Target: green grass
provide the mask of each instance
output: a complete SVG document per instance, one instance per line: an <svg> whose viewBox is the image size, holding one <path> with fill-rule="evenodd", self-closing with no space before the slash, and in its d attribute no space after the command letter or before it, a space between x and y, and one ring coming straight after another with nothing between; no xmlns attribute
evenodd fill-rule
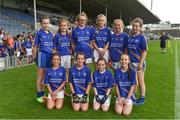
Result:
<svg viewBox="0 0 180 120"><path fill-rule="evenodd" d="M175 65L174 48L173 50L173 54L170 53L170 51L164 54L160 53L159 45L159 41L153 41L149 43L149 49L147 59L147 66L145 79L147 88L145 104L141 106L134 106L131 116L126 117L114 114L114 96L112 99L110 109L108 112L97 111L93 111L92 106L92 100L93 96L91 93L90 100L90 110L86 113L78 112L74 112L71 107L70 97L65 97L65 104L63 110L50 110L52 111L47 110L44 104L37 103L35 99L36 95L36 88L35 84L36 80L36 66L29 66L21 68L8 70L4 72L0 72L0 119L6 118L17 119L25 119L29 118L33 119L38 118L44 118L48 119L53 118L61 119L59 118L69 119L73 118L80 119L89 119L87 118L96 119L115 119L122 118L151 119L149 118L156 119L175 119L175 103L174 105L175 97L175 74L174 76L175 70ZM174 47L174 42L172 42L172 46ZM179 40L176 44L180 44Z"/></svg>

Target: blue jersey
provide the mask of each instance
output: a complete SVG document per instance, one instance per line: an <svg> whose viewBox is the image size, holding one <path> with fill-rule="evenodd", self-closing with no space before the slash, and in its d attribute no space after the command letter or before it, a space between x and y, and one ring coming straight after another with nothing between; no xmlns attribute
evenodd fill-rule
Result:
<svg viewBox="0 0 180 120"><path fill-rule="evenodd" d="M51 32L47 33L42 29L40 29L36 34L34 44L34 46L38 46L39 47L39 51L44 52L50 54L52 54L52 51L54 47L53 44L53 34Z"/></svg>
<svg viewBox="0 0 180 120"><path fill-rule="evenodd" d="M76 66L74 66L70 69L69 78L69 82L72 83L76 94L84 94L87 88L88 84L92 82L91 77L91 73L89 68L88 67L84 65L82 69L80 70L77 69Z"/></svg>
<svg viewBox="0 0 180 120"><path fill-rule="evenodd" d="M140 35L134 36L129 37L128 42L127 49L128 47L128 53L130 57L131 61L131 62L135 62L136 63L140 62L141 58L142 51L143 52L147 50L147 42L145 38L142 34L138 34Z"/></svg>
<svg viewBox="0 0 180 120"><path fill-rule="evenodd" d="M109 28L105 27L106 28L99 29L95 29L93 34L95 39L95 42L98 48L105 48L105 47L109 42L111 38L111 32Z"/></svg>
<svg viewBox="0 0 180 120"><path fill-rule="evenodd" d="M21 51L22 47L22 42L20 41L16 41L14 42L14 46L15 52L16 50Z"/></svg>
<svg viewBox="0 0 180 120"><path fill-rule="evenodd" d="M125 51L125 49L127 45L128 39L128 35L126 33L122 33L118 35L114 34L112 34L110 43L109 48L110 58L112 61L113 62L119 62L121 56Z"/></svg>
<svg viewBox="0 0 180 120"><path fill-rule="evenodd" d="M43 84L49 85L50 86L52 91L54 91L59 87L60 87L61 84L66 81L66 72L65 68L61 67L60 67L56 69L55 70L51 68L48 68L45 75L45 80L44 78Z"/></svg>
<svg viewBox="0 0 180 120"><path fill-rule="evenodd" d="M54 45L57 49L60 56L69 55L71 55L71 51L70 48L71 50L70 46L71 48L70 43L70 38L68 34L64 35L63 35L59 33L57 33L54 38Z"/></svg>
<svg viewBox="0 0 180 120"><path fill-rule="evenodd" d="M117 85L120 92L120 96L123 97L127 98L128 94L130 90L131 86L136 85L136 73L134 69L131 69L129 72L131 73L128 73L128 71L124 72L121 71L121 69L116 69L115 72L115 84Z"/></svg>
<svg viewBox="0 0 180 120"><path fill-rule="evenodd" d="M93 37L93 32L92 28L88 27L86 27L82 29L81 29L78 27L76 27L72 32L72 38L73 42L75 45L75 52L82 52L84 53L86 58L91 58L93 53L91 46L91 42L94 38Z"/></svg>
<svg viewBox="0 0 180 120"><path fill-rule="evenodd" d="M32 47L32 42L30 41L26 41L23 43L25 48L31 49Z"/></svg>
<svg viewBox="0 0 180 120"><path fill-rule="evenodd" d="M93 83L93 87L97 89L98 95L105 95L107 91L108 88L112 88L113 86L113 84L114 80L112 75L110 71L107 70L103 73L101 73L97 70L96 70L93 75L93 81L94 79Z"/></svg>

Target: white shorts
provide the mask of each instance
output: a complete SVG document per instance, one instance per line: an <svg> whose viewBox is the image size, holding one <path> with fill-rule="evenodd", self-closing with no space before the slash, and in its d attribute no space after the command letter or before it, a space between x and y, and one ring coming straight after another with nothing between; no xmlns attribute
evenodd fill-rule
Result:
<svg viewBox="0 0 180 120"><path fill-rule="evenodd" d="M22 52L18 51L17 53L17 57L20 57L20 53Z"/></svg>
<svg viewBox="0 0 180 120"><path fill-rule="evenodd" d="M70 68L71 66L71 55L64 55L66 56L61 56L61 66L65 68Z"/></svg>
<svg viewBox="0 0 180 120"><path fill-rule="evenodd" d="M131 68L138 72L137 68L139 63L131 62L130 65ZM142 71L145 71L146 67L146 62L143 63Z"/></svg>
<svg viewBox="0 0 180 120"><path fill-rule="evenodd" d="M58 92L56 98L64 98L64 90L62 90ZM48 99L51 99L52 98L49 92L48 94Z"/></svg>
<svg viewBox="0 0 180 120"><path fill-rule="evenodd" d="M26 50L27 52L27 56L31 56L32 54L32 49L27 48Z"/></svg>
<svg viewBox="0 0 180 120"><path fill-rule="evenodd" d="M120 68L121 65L120 62L112 62L112 66L115 70L116 69Z"/></svg>
<svg viewBox="0 0 180 120"><path fill-rule="evenodd" d="M81 100L82 98L83 94L77 94L77 95ZM71 102L73 102L73 97L71 95ZM87 100L89 103L89 94Z"/></svg>
<svg viewBox="0 0 180 120"><path fill-rule="evenodd" d="M133 102L130 98L127 104L128 105L133 105ZM117 105L118 101L118 97L115 102ZM123 96L122 98L123 102L125 99Z"/></svg>
<svg viewBox="0 0 180 120"><path fill-rule="evenodd" d="M92 63L92 58L87 58L85 61L86 64L88 64Z"/></svg>
<svg viewBox="0 0 180 120"><path fill-rule="evenodd" d="M98 62L97 61L99 58L99 54L97 50L95 48L94 50L94 62ZM102 57L105 58L106 62L108 62L109 58L109 51L108 50L104 53L106 54ZM101 50L103 50L103 48L98 48Z"/></svg>
<svg viewBox="0 0 180 120"><path fill-rule="evenodd" d="M107 99L103 105L110 106L111 100L111 95L109 95ZM99 95L99 96L101 100L104 96L105 95ZM97 103L95 96L94 97L93 102L96 103Z"/></svg>

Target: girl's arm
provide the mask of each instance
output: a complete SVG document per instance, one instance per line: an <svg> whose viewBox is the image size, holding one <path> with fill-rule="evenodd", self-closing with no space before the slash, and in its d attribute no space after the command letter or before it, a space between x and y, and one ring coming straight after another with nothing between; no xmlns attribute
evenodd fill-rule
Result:
<svg viewBox="0 0 180 120"><path fill-rule="evenodd" d="M69 83L70 87L71 93L75 93L75 91L72 83Z"/></svg>
<svg viewBox="0 0 180 120"><path fill-rule="evenodd" d="M61 91L65 85L66 83L66 81L64 81L57 89L56 91Z"/></svg>
<svg viewBox="0 0 180 120"><path fill-rule="evenodd" d="M36 59L37 47L35 46L34 45L32 50L33 58Z"/></svg>
<svg viewBox="0 0 180 120"><path fill-rule="evenodd" d="M51 85L46 85L49 93L52 94L53 92L50 86Z"/></svg>
<svg viewBox="0 0 180 120"><path fill-rule="evenodd" d="M89 94L89 92L92 86L92 83L89 83L85 92L87 94Z"/></svg>
<svg viewBox="0 0 180 120"><path fill-rule="evenodd" d="M146 49L145 51L142 52L141 57L140 63L142 63L143 64L145 60L147 53Z"/></svg>
<svg viewBox="0 0 180 120"><path fill-rule="evenodd" d="M141 55L141 59L138 65L138 70L141 70L143 66L143 64L145 60L147 53L146 49L144 52L143 50L143 53Z"/></svg>
<svg viewBox="0 0 180 120"><path fill-rule="evenodd" d="M137 85L132 85L128 94L127 99L130 99L133 93L136 86Z"/></svg>
<svg viewBox="0 0 180 120"><path fill-rule="evenodd" d="M106 92L106 96L107 94L109 96L110 93L112 88L108 88Z"/></svg>
<svg viewBox="0 0 180 120"><path fill-rule="evenodd" d="M105 53L108 49L109 47L109 41L104 48Z"/></svg>
<svg viewBox="0 0 180 120"><path fill-rule="evenodd" d="M122 99L120 95L120 92L117 85L114 87L116 88L116 92L118 99L118 103L121 107L123 104Z"/></svg>
<svg viewBox="0 0 180 120"><path fill-rule="evenodd" d="M97 89L94 87L93 90L94 90L94 94L95 96L98 95Z"/></svg>
<svg viewBox="0 0 180 120"><path fill-rule="evenodd" d="M99 50L95 42L95 39L94 41L93 39L92 44L95 50L96 49L99 53Z"/></svg>

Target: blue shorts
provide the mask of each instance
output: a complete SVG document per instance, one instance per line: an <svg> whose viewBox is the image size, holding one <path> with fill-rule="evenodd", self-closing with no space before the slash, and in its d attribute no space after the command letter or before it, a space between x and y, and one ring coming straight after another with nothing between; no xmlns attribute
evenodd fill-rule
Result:
<svg viewBox="0 0 180 120"><path fill-rule="evenodd" d="M51 66L51 60L52 54L47 53L39 51L37 55L36 63L39 68L50 68Z"/></svg>

